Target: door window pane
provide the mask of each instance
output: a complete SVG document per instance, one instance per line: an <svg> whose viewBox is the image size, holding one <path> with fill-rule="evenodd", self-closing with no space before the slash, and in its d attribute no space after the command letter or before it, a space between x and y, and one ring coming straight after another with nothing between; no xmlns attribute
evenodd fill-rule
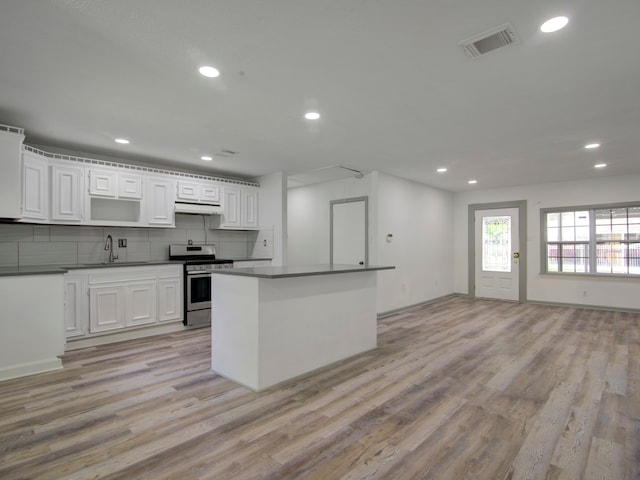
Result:
<svg viewBox="0 0 640 480"><path fill-rule="evenodd" d="M482 229L482 243L483 247L482 260L482 271L507 272L511 272L511 216L489 216L481 218L483 222Z"/></svg>

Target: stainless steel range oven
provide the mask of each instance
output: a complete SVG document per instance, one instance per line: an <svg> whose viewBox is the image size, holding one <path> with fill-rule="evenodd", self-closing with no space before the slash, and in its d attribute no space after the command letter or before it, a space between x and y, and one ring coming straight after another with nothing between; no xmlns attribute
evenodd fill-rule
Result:
<svg viewBox="0 0 640 480"><path fill-rule="evenodd" d="M212 300L211 281L211 275L208 270L220 268L233 268L233 260L215 259L215 245L170 245L170 260L180 260L184 262L184 303L185 307L184 324L188 326L207 326L211 324L211 304Z"/></svg>

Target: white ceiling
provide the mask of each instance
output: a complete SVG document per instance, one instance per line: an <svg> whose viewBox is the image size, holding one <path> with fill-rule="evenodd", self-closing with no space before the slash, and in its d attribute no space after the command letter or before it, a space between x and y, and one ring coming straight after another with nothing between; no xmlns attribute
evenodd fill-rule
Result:
<svg viewBox="0 0 640 480"><path fill-rule="evenodd" d="M379 170L451 191L509 186L640 172L640 57L639 53L640 1L636 0L473 0L9 0L0 2L0 123L25 127L28 143L209 173L251 178L281 170L294 174L340 165L363 171ZM458 42L510 21L522 42L474 59L467 57ZM542 34L538 25L557 14L569 16L570 24L558 33ZM207 79L196 72L204 64L216 66L222 72L218 79ZM203 162L198 157L231 149L239 154ZM302 117L309 108L319 111L323 117L314 123ZM114 137L129 137L131 145L116 145ZM589 152L582 147L597 140L602 147ZM603 160L609 167L597 171L592 165ZM445 175L434 172L441 165L450 169ZM479 181L474 187L466 183L471 177Z"/></svg>

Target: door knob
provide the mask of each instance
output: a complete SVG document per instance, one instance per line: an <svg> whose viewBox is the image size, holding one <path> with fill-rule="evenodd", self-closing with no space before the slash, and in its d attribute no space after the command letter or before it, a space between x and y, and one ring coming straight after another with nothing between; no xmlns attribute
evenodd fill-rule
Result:
<svg viewBox="0 0 640 480"><path fill-rule="evenodd" d="M520 257L520 253L518 252L514 252L513 254L513 258L517 258L516 259Z"/></svg>
<svg viewBox="0 0 640 480"><path fill-rule="evenodd" d="M361 261L360 260L359 265L364 265L364 263L365 262Z"/></svg>

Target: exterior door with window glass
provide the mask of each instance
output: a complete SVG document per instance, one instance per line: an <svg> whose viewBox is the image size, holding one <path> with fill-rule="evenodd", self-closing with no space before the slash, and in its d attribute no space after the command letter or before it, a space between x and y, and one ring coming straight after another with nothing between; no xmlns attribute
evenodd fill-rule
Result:
<svg viewBox="0 0 640 480"><path fill-rule="evenodd" d="M475 210L475 296L480 297L519 301L519 276L520 256L518 216L519 212L518 208L506 208L502 209Z"/></svg>

